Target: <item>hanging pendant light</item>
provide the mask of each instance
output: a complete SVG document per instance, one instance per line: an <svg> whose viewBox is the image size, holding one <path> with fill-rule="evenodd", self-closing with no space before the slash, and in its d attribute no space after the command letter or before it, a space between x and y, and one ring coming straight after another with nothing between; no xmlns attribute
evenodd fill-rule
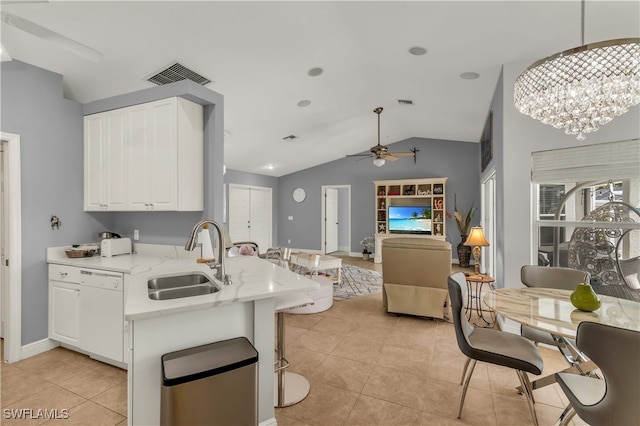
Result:
<svg viewBox="0 0 640 426"><path fill-rule="evenodd" d="M584 0L582 0L582 31L581 38L582 46L559 53L533 63L516 80L514 88L514 102L517 109L522 113L556 128L564 128L566 134L577 135L577 140L584 140L587 134L596 131L615 117L627 112L629 108L640 103L640 38L630 38L610 40L584 45Z"/></svg>

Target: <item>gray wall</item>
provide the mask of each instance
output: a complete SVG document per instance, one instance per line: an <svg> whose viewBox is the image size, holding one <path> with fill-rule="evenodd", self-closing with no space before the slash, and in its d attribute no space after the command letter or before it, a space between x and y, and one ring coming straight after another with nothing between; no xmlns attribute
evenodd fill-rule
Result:
<svg viewBox="0 0 640 426"><path fill-rule="evenodd" d="M82 105L63 98L63 78L59 75L15 60L1 63L1 106L0 129L4 132L21 135L21 183L22 203L21 207L22 233L22 344L25 345L48 337L48 297L46 247L97 241L97 232L112 228L114 221L113 214L101 214L91 215L83 212L83 134ZM60 230L51 230L50 219L52 214L58 215L62 222Z"/></svg>
<svg viewBox="0 0 640 426"><path fill-rule="evenodd" d="M22 345L48 338L48 298L46 248L81 243L96 242L98 231L111 230L131 237L134 229L139 229L142 243L184 244L192 226L204 217L222 221L223 167L223 96L189 81L148 89L83 105L63 98L63 78L59 75L15 60L1 63L1 106L0 129L4 132L21 135L22 252ZM83 115L160 99L172 96L181 96L205 106L205 145L204 150L205 172L205 210L201 212L84 213L83 208ZM58 215L62 222L62 229L51 231L49 220L52 214Z"/></svg>
<svg viewBox="0 0 640 426"><path fill-rule="evenodd" d="M389 145L390 151L407 151L414 147L419 149L416 165L411 158L402 158L394 162L388 162L380 168L373 165L371 159L360 160L348 157L284 176L279 178L278 223L278 244L298 249L321 250L321 185L351 185L351 213L352 217L351 240L350 252L361 252L362 248L359 244L362 238L375 234L375 199L374 180L448 177L447 186L447 210L453 211L453 194L458 193L458 208L468 209L472 202L476 206L480 206L479 180L479 144L474 143L416 138L412 138ZM455 246L460 240L454 219L449 219L447 223L447 237ZM294 203L291 194L296 187L303 187L307 193L307 199L301 203ZM287 216L294 216L294 221L287 220ZM474 225L478 223L479 215L473 221Z"/></svg>
<svg viewBox="0 0 640 426"><path fill-rule="evenodd" d="M504 65L502 75L495 92L492 104L494 108L494 157L497 173L498 220L497 231L499 242L498 265L496 281L499 286L516 287L520 285L520 266L535 263L537 249L532 246L532 230L533 212L531 192L531 156L532 152L615 141L640 138L640 106L633 107L627 113L617 117L594 133L590 133L585 141L579 141L573 136L567 135L562 131L542 123L518 112L513 105L513 88L515 80L535 59Z"/></svg>

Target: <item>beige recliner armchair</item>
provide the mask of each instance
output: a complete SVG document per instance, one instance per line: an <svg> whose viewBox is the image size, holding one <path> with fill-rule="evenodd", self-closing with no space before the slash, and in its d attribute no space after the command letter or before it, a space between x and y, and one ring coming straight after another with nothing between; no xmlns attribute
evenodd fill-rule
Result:
<svg viewBox="0 0 640 426"><path fill-rule="evenodd" d="M447 279L451 272L451 246L448 242L427 238L406 238L399 237L382 240L383 292L383 306L390 312L437 318L444 318L445 306L448 299Z"/></svg>

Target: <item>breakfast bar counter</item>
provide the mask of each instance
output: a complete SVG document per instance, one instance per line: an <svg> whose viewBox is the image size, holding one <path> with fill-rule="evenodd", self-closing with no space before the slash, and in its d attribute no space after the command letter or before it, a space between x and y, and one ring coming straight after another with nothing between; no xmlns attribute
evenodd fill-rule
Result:
<svg viewBox="0 0 640 426"><path fill-rule="evenodd" d="M128 330L128 424L133 425L160 424L161 378L161 356L167 353L238 337L246 337L258 351L258 422L263 425L276 424L274 410L274 325L275 299L280 296L312 291L320 287L317 282L254 256L225 258L226 273L231 276L231 285L224 285L214 278L214 271L205 264L197 263L193 254L175 247L175 254L159 256L155 253L134 254L107 258L66 259L53 249L48 252L48 262L90 268L125 272L125 295L124 312ZM220 290L210 294L166 300L152 300L149 296L148 281L157 278L193 273L206 275Z"/></svg>

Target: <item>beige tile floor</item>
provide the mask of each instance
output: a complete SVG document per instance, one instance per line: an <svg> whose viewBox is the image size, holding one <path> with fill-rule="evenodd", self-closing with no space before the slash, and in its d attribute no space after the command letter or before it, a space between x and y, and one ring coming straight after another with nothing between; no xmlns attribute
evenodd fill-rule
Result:
<svg viewBox="0 0 640 426"><path fill-rule="evenodd" d="M310 396L297 405L276 410L278 425L510 425L530 425L531 421L525 400L513 390L518 383L517 375L511 370L478 363L467 396L461 421L455 418L461 388L459 381L465 359L456 346L453 325L448 322L388 314L381 308L381 293L335 302L331 310L311 315L287 315L287 356L291 364L290 369L303 375L311 382ZM1 424L126 425L126 371L62 348L57 349L11 364L1 365ZM535 391L537 413L541 425L552 425L567 402L556 384L555 385ZM62 420L33 419L21 420L5 418L6 409L48 409L69 410L69 418ZM562 369L566 365L555 350L541 348L545 362L545 374ZM344 262L381 271L381 266L354 258L343 257Z"/></svg>

